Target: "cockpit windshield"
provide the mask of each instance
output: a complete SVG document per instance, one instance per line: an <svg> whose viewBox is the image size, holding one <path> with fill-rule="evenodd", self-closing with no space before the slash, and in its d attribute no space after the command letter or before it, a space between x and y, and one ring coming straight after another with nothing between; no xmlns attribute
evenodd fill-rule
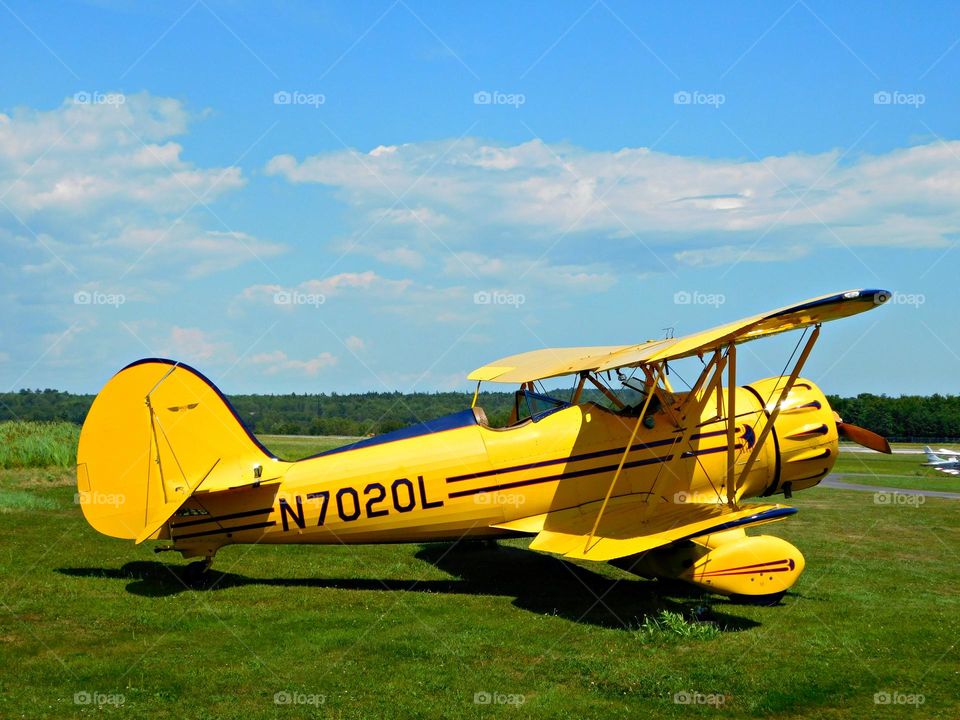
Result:
<svg viewBox="0 0 960 720"><path fill-rule="evenodd" d="M529 418L536 422L550 414L571 405L570 402L524 388L515 393L513 418L517 423Z"/></svg>

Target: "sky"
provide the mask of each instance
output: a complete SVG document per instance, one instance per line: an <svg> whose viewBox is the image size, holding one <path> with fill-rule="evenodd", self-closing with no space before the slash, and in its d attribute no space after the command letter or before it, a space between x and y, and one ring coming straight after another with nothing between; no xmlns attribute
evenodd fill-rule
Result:
<svg viewBox="0 0 960 720"><path fill-rule="evenodd" d="M827 293L857 288L888 288L892 300L869 313L826 325L804 373L829 393L956 393L960 359L955 250L960 231L960 4L790 2L700 3L539 2L513 3L167 1L31 3L1 0L4 45L0 109L0 390L41 387L95 393L119 368L141 357L168 357L194 365L229 393L468 390L467 373L503 355L554 346L630 344L699 330ZM796 341L795 335L744 345L737 376L750 379L778 374Z"/></svg>

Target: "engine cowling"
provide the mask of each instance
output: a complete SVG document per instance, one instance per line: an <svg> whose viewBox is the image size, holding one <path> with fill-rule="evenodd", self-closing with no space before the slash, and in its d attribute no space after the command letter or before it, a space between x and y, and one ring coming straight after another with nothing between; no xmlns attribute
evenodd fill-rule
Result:
<svg viewBox="0 0 960 720"><path fill-rule="evenodd" d="M835 417L823 392L811 381L800 378L795 383L780 407L770 440L775 443L777 458L774 480L762 495L768 496L778 492L790 493L817 485L829 472L838 458L839 439ZM773 410L787 378L778 377L758 381L746 386L763 404L768 417Z"/></svg>

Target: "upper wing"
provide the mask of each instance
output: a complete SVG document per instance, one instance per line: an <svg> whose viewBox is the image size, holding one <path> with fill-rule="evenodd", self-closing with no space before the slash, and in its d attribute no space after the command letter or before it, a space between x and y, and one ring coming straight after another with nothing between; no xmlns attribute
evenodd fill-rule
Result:
<svg viewBox="0 0 960 720"><path fill-rule="evenodd" d="M600 371L698 355L734 343L740 343L775 334L857 314L882 304L891 296L887 290L863 289L819 297L799 304L764 313L687 336L658 340L635 345L542 349L503 358L473 371L467 379L514 383L520 383L584 371Z"/></svg>
<svg viewBox="0 0 960 720"><path fill-rule="evenodd" d="M519 382L574 373L587 368L593 368L604 362L611 356L635 346L596 346L592 347L548 348L522 353L500 359L495 362L477 369L468 376L468 380L475 380L505 382Z"/></svg>
<svg viewBox="0 0 960 720"><path fill-rule="evenodd" d="M659 503L650 508L634 495L611 500L595 533L591 533L601 502L597 501L573 508L556 511L496 525L497 528L537 534L530 545L531 549L560 554L572 558L606 561L639 553L679 541L744 526L773 522L795 513L796 509L779 505L756 505L734 510L723 504Z"/></svg>

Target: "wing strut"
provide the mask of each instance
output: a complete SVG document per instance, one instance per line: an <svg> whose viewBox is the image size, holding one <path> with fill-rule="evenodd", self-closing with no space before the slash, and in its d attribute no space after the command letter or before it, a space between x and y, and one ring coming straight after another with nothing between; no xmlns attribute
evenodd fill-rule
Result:
<svg viewBox="0 0 960 720"><path fill-rule="evenodd" d="M695 384L690 390L679 409L680 419L676 424L681 430L670 447L672 459L660 465L660 469L654 479L645 503L641 516L644 522L653 508L650 500L663 473L667 472L676 479L677 475L673 470L674 466L682 461L684 447L693 451L690 439L706 406L710 399L710 389L714 380L707 382L707 378L712 372L714 377L719 377L722 373L727 359L718 349L709 362L705 366ZM697 456L696 460L709 480L709 475ZM701 394L705 381L708 386Z"/></svg>
<svg viewBox="0 0 960 720"><path fill-rule="evenodd" d="M627 457L630 452L637 434L645 416L650 403L654 395L653 391L663 375L663 365L658 368L656 377L652 376L648 369L643 368L647 379L647 393L631 434L612 479L586 542L584 553L588 553L592 541L605 511L613 490L621 473ZM600 388L602 386L594 381Z"/></svg>
<svg viewBox="0 0 960 720"><path fill-rule="evenodd" d="M728 505L735 508L735 473L736 451L735 443L736 437L736 410L735 406L736 388L736 344L731 342L727 351L728 365L727 440L727 470L726 485Z"/></svg>

